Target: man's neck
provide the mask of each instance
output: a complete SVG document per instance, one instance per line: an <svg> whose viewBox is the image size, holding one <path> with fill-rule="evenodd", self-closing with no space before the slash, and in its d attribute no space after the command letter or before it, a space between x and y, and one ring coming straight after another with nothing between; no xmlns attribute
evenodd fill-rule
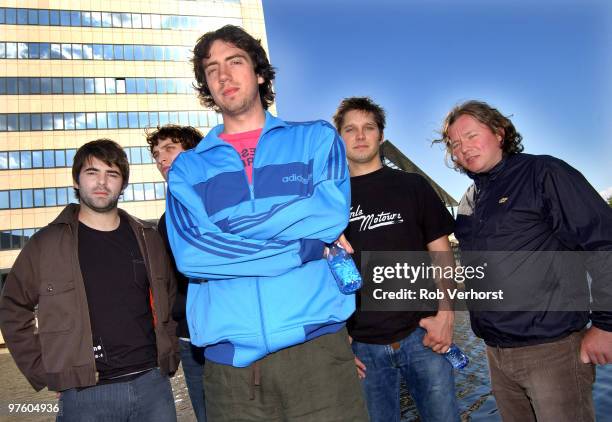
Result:
<svg viewBox="0 0 612 422"><path fill-rule="evenodd" d="M117 207L104 213L97 212L82 204L81 204L78 216L79 221L91 228L101 231L111 231L116 229L119 227L120 221L119 213Z"/></svg>
<svg viewBox="0 0 612 422"><path fill-rule="evenodd" d="M368 174L378 170L383 167L381 160L378 158L367 163L358 163L349 161L349 169L351 177L360 176Z"/></svg>
<svg viewBox="0 0 612 422"><path fill-rule="evenodd" d="M223 133L230 134L240 133L263 128L265 121L265 113L263 108L260 107L247 114L243 114L234 116L232 115L223 114L223 119L224 129Z"/></svg>

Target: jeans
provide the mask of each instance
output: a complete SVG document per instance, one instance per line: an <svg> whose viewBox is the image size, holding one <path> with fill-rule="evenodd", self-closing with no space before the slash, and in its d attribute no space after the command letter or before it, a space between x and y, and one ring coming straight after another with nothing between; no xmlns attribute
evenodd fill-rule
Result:
<svg viewBox="0 0 612 422"><path fill-rule="evenodd" d="M189 395L196 418L198 422L206 422L205 399L205 395L203 382L204 368L204 349L193 345L187 340L179 339L180 355L181 362Z"/></svg>
<svg viewBox="0 0 612 422"><path fill-rule="evenodd" d="M60 410L56 422L139 422L143 421L152 422L176 422L176 413L173 394L169 378L161 374L157 367L130 381L95 386L78 390L74 388L62 392L59 401Z"/></svg>
<svg viewBox="0 0 612 422"><path fill-rule="evenodd" d="M580 347L584 332L576 332L560 340L550 343L514 348L496 348L487 346L487 351L492 387L499 411L504 421L511 422L529 422L542 421L593 422L595 417L592 395L592 387L595 380L595 365L585 364L580 360Z"/></svg>
<svg viewBox="0 0 612 422"><path fill-rule="evenodd" d="M362 381L371 422L400 422L400 380L403 378L416 405L422 421L450 422L460 420L455 392L455 386L453 369L449 362L441 355L424 346L422 341L426 331L420 327L399 342L400 347L396 350L390 345L367 344L356 341L352 343L353 353L366 365L366 377Z"/></svg>

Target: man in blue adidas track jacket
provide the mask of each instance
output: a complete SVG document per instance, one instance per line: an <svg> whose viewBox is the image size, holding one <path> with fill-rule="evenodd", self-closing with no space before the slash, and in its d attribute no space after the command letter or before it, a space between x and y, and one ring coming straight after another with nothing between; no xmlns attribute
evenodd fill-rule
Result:
<svg viewBox="0 0 612 422"><path fill-rule="evenodd" d="M275 98L270 85L275 74L259 42L237 26L226 26L201 37L194 49L194 69L201 101L221 112L225 124L214 127L195 149L181 154L174 162L170 171L167 211L168 235L179 270L192 279L188 290L187 315L192 343L206 347L205 386L209 420L293 420L365 420L365 408L344 324L355 309L355 296L341 294L324 258L324 244L336 241L349 221L350 184L343 142L333 127L326 122L286 123L265 111Z"/></svg>

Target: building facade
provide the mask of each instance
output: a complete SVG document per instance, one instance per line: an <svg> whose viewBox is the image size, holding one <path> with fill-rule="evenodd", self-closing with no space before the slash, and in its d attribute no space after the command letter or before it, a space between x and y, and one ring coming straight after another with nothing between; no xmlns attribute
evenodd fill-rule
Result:
<svg viewBox="0 0 612 422"><path fill-rule="evenodd" d="M191 125L199 128L205 133L220 120L219 114L201 107L192 87L193 73L190 62L191 51L199 35L227 24L240 25L261 41L268 50L261 0L0 0L0 272L3 280L24 243L38 230L55 218L66 204L74 201L71 176L72 159L77 148L88 141L99 138L111 138L126 148L131 165L130 184L120 200L120 207L142 219L158 219L165 207L165 186L151 158L144 137L145 129L168 123Z"/></svg>

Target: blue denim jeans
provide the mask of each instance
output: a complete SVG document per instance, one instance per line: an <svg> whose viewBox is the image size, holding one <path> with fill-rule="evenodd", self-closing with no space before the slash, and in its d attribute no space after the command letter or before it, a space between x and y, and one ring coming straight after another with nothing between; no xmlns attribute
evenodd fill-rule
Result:
<svg viewBox="0 0 612 422"><path fill-rule="evenodd" d="M414 332L399 342L400 346L396 351L389 345L369 344L353 341L352 346L354 354L366 365L366 376L362 383L371 422L400 422L400 380L403 378L416 405L422 421L448 422L460 420L455 392L453 368L443 356L424 346L422 342L426 330L418 327Z"/></svg>
<svg viewBox="0 0 612 422"><path fill-rule="evenodd" d="M179 339L180 353L181 362L189 395L196 418L198 422L206 422L205 400L205 396L203 380L204 372L204 349L193 345L189 340Z"/></svg>
<svg viewBox="0 0 612 422"><path fill-rule="evenodd" d="M176 413L172 388L168 377L161 374L157 367L137 378L130 381L95 386L79 390L73 388L62 392L60 398L60 409L56 422L100 422L104 421L123 422L176 422Z"/></svg>

